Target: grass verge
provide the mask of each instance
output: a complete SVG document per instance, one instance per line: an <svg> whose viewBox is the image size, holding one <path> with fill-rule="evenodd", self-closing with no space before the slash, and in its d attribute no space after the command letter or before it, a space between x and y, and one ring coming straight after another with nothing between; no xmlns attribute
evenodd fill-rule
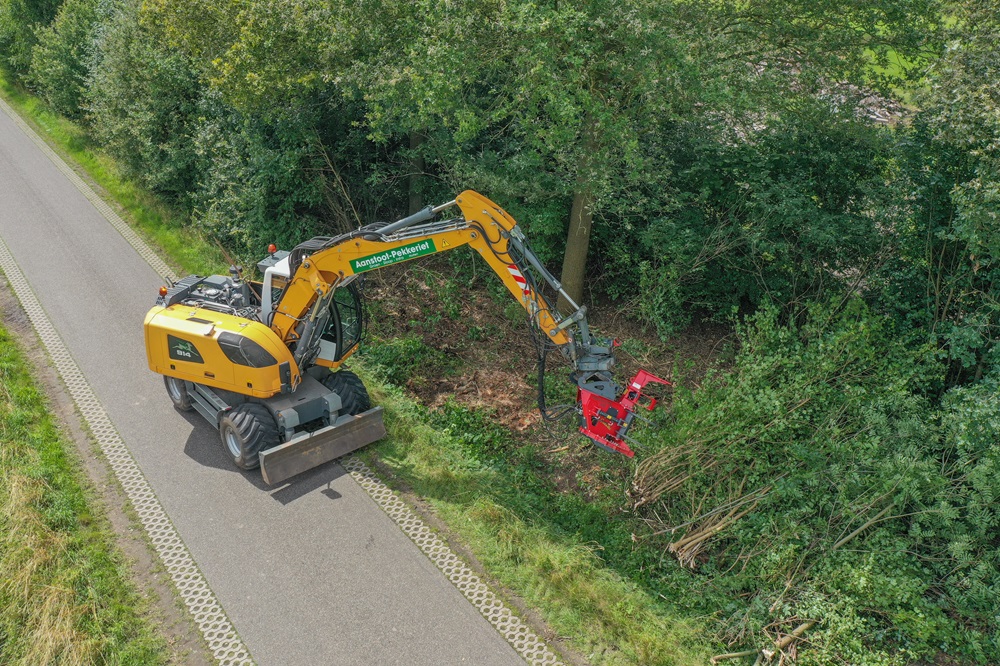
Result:
<svg viewBox="0 0 1000 666"><path fill-rule="evenodd" d="M575 527L608 533L608 516L599 509L561 496L539 480L530 467L538 463L530 449L505 450L498 434L471 412L428 412L398 388L383 382L376 372L357 366L376 404L383 405L389 437L360 455L378 461L432 506L436 514L459 536L488 572L539 612L550 627L593 664L636 664L679 665L707 663L711 653L706 630L697 622L676 612L654 594L607 567L596 551L596 543ZM453 426L442 428L442 418L450 420Z"/></svg>
<svg viewBox="0 0 1000 666"><path fill-rule="evenodd" d="M146 604L130 582L128 570L115 549L113 532L86 489L86 475L68 451L72 445L61 436L19 348L6 329L0 328L0 663L13 665L60 664L157 664L166 662L167 646L145 614Z"/></svg>
<svg viewBox="0 0 1000 666"><path fill-rule="evenodd" d="M539 611L550 627L594 664L704 664L711 653L702 626L675 612L654 593L607 567L594 550L597 535L609 522L609 516L598 508L570 504L544 506L556 496L541 490L530 467L535 463L527 451L504 472L469 453L458 438L436 428L424 409L402 392L361 369L377 403L384 406L391 437L363 455L378 457L398 478L428 500L445 523L464 541L490 574ZM43 103L0 80L0 93L53 144L58 153L81 166L96 184L124 208L126 219L170 260L185 271L206 274L216 272L224 265L219 252L184 225L184 220L150 194L116 176L112 163L95 150L80 127L47 109ZM617 529L618 552L627 552L628 529ZM576 529L588 522L593 529ZM641 562L629 566L642 569Z"/></svg>

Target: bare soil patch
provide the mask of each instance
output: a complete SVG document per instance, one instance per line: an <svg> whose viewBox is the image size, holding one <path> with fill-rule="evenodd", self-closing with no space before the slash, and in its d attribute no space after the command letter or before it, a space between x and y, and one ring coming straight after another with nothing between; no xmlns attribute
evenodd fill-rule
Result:
<svg viewBox="0 0 1000 666"><path fill-rule="evenodd" d="M370 331L381 340L417 336L427 346L447 356L450 361L444 368L426 367L407 381L406 388L424 405L434 410L449 400L468 408L488 410L494 419L523 442L542 445L542 458L555 463L551 479L563 492L597 493L607 482L624 480L625 465L609 465L606 455L576 433L575 418L569 417L555 424L543 423L537 407L537 354L519 305L505 293L498 297L483 281L496 279L487 273L470 287L456 286L453 267L442 257L415 267L404 265L370 274L364 291L375 312ZM628 341L617 352L619 382L627 381L640 367L672 381L679 367L684 383L695 386L718 359L731 335L730 327L707 321L696 321L680 335L666 342L659 339L653 328L634 318L635 307L609 302L589 307L588 318L597 335ZM547 373L561 380L569 374L569 364L556 353L548 355ZM670 391L660 391L663 408L669 409ZM573 387L567 382L563 399L572 399ZM546 396L550 407L561 396Z"/></svg>

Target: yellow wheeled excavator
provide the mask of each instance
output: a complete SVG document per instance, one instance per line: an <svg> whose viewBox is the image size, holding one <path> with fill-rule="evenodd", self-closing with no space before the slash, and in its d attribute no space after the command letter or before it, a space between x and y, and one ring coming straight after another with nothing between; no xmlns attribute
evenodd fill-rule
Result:
<svg viewBox="0 0 1000 666"><path fill-rule="evenodd" d="M648 383L669 383L641 369L623 390L612 380L615 341L594 339L588 327L585 308L577 306L531 250L515 220L498 205L474 191L465 191L450 202L423 210L392 223L374 223L335 237L316 237L287 252L269 246L269 255L257 265L263 276L262 282L244 281L240 269L231 266L230 276L189 276L162 288L143 325L149 369L163 375L168 395L178 410L195 410L219 430L223 446L237 467L249 470L260 466L265 482L273 485L384 437L381 407L373 407L366 389L357 375L341 367L360 344L366 321L360 283L365 272L468 245L482 256L527 313L539 351L539 407L545 417L555 417L544 402L545 355L556 348L573 364L571 379L577 387L577 403L562 410L579 414L579 431L604 448L632 457L627 436L640 404L651 410L657 402L642 393ZM566 317L558 313L542 293L544 288L563 296L574 311ZM443 213L457 207L459 214L448 217Z"/></svg>

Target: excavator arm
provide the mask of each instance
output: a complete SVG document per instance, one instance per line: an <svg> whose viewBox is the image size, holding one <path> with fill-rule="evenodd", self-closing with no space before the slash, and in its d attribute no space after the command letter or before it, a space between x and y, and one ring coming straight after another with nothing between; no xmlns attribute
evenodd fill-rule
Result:
<svg viewBox="0 0 1000 666"><path fill-rule="evenodd" d="M347 282L352 276L419 257L452 250L467 244L480 254L514 296L556 345L566 345L571 340L557 319L558 315L538 292L530 290L525 277L526 262L558 286L527 246L516 222L501 208L478 193L466 190L453 201L438 207L430 207L390 225L372 225L339 237L312 239L293 250L290 257L290 281L274 309L270 327L288 344L309 345L309 336L316 336L316 326L310 327L309 322L323 311L333 289ZM458 205L462 216L444 220L434 220L442 211Z"/></svg>
<svg viewBox="0 0 1000 666"><path fill-rule="evenodd" d="M575 304L555 277L548 272L528 245L516 221L498 205L476 192L466 191L447 204L427 208L391 224L373 224L340 236L315 238L296 247L288 256L288 280L270 312L262 313L262 319L294 353L294 360L300 369L313 364L336 368L347 356L331 360L320 355L320 339L327 326L336 289L350 283L359 274L423 256L453 250L466 245L477 251L526 311L542 347L559 349L574 366L573 379L577 386L576 410L580 417L580 431L602 447L633 457L626 435L636 417L635 410L641 403L651 410L656 400L644 401L643 390L648 383L670 383L641 370L622 392L612 378L615 342L592 338L584 308ZM572 305L573 312L564 317L543 296L537 280L541 280ZM459 216L441 218L443 211L458 206ZM540 393L539 407L545 415L544 395Z"/></svg>

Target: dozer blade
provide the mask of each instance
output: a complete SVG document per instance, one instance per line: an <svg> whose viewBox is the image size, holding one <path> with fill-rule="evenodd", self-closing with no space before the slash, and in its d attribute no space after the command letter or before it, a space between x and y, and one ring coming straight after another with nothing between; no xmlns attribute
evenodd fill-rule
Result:
<svg viewBox="0 0 1000 666"><path fill-rule="evenodd" d="M354 451L385 436L382 407L376 407L341 423L325 427L312 433L299 436L286 443L260 453L260 467L264 481L269 485L280 483L296 475Z"/></svg>

